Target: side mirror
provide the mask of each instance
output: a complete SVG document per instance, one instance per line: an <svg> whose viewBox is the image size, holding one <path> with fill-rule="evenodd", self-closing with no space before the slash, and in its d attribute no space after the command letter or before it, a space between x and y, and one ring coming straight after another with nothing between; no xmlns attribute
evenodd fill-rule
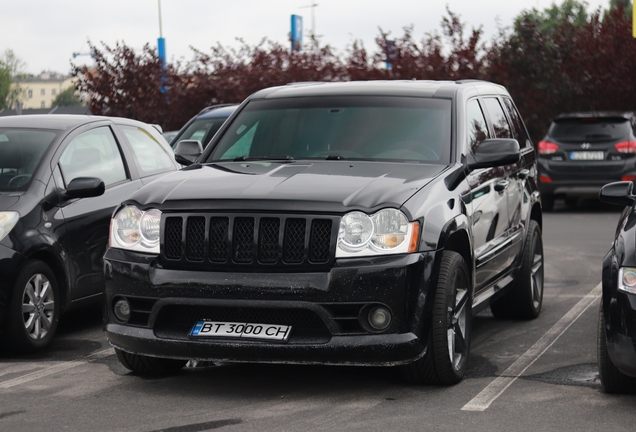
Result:
<svg viewBox="0 0 636 432"><path fill-rule="evenodd" d="M630 181L622 181L620 182L615 182L604 185L599 194L600 201L611 204L623 206L632 206L636 201L636 197L632 194L634 183Z"/></svg>
<svg viewBox="0 0 636 432"><path fill-rule="evenodd" d="M203 153L203 148L201 142L197 140L183 140L178 142L175 150L175 160L179 163L183 165L190 165Z"/></svg>
<svg viewBox="0 0 636 432"><path fill-rule="evenodd" d="M520 158L520 148L517 140L506 138L495 138L482 141L475 151L469 156L468 169L471 170L482 168L488 168L502 166L517 163Z"/></svg>
<svg viewBox="0 0 636 432"><path fill-rule="evenodd" d="M77 177L71 181L67 187L66 194L67 198L83 198L101 196L105 190L105 184L101 179L93 177Z"/></svg>

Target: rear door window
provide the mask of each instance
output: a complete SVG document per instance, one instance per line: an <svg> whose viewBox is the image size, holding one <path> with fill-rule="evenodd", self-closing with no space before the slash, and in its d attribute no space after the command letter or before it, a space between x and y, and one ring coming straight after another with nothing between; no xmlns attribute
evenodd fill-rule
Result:
<svg viewBox="0 0 636 432"><path fill-rule="evenodd" d="M496 138L513 138L510 126L499 101L497 98L484 98L485 105L490 117Z"/></svg>

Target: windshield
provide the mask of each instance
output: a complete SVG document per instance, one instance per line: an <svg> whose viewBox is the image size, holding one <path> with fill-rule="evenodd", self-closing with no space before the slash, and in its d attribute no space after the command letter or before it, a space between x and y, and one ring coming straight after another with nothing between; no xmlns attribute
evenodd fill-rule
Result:
<svg viewBox="0 0 636 432"><path fill-rule="evenodd" d="M23 191L27 188L33 174L43 155L49 146L57 136L56 132L50 131L22 129L8 129L0 129L0 191L4 192L15 191Z"/></svg>
<svg viewBox="0 0 636 432"><path fill-rule="evenodd" d="M598 141L622 139L629 136L631 128L629 121L623 118L579 118L577 119L570 119L558 120L553 123L548 133L550 137L563 141Z"/></svg>
<svg viewBox="0 0 636 432"><path fill-rule="evenodd" d="M451 100L408 97L387 97L349 96L345 97L314 97L251 101L233 122L205 161L209 162L219 160L277 159L352 159L409 161L446 164L450 161L451 131Z"/></svg>
<svg viewBox="0 0 636 432"><path fill-rule="evenodd" d="M171 141L171 144L174 149L179 141L186 140L197 140L201 142L203 147L204 148L221 126L226 119L226 117L221 117L223 118L198 119L193 122L178 136Z"/></svg>

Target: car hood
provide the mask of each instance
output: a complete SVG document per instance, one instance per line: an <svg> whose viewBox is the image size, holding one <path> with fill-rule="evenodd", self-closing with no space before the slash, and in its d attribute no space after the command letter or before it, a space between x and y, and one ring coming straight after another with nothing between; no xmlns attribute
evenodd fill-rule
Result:
<svg viewBox="0 0 636 432"><path fill-rule="evenodd" d="M311 162L230 162L194 166L163 177L136 192L130 200L147 207L154 205L174 209L211 208L263 210L293 210L344 211L356 208L371 211L383 206L398 207L447 167L440 165L409 163L361 162L341 161L317 161Z"/></svg>
<svg viewBox="0 0 636 432"><path fill-rule="evenodd" d="M20 197L20 195L8 194L4 194L0 193L0 211L4 211L9 210L19 201Z"/></svg>

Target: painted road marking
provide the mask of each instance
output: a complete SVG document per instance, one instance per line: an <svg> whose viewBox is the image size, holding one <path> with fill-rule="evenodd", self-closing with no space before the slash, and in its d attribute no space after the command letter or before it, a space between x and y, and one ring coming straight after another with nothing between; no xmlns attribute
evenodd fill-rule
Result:
<svg viewBox="0 0 636 432"><path fill-rule="evenodd" d="M21 385L31 381L51 375L65 370L89 363L115 354L113 347L105 350L93 353L85 357L80 359L62 363L19 377L2 382L0 382L0 389L5 389Z"/></svg>
<svg viewBox="0 0 636 432"><path fill-rule="evenodd" d="M567 329L600 297L602 290L600 282L590 293L586 295L574 306L547 332L529 349L517 360L475 397L460 409L462 410L471 411L484 411L520 376L564 334Z"/></svg>

